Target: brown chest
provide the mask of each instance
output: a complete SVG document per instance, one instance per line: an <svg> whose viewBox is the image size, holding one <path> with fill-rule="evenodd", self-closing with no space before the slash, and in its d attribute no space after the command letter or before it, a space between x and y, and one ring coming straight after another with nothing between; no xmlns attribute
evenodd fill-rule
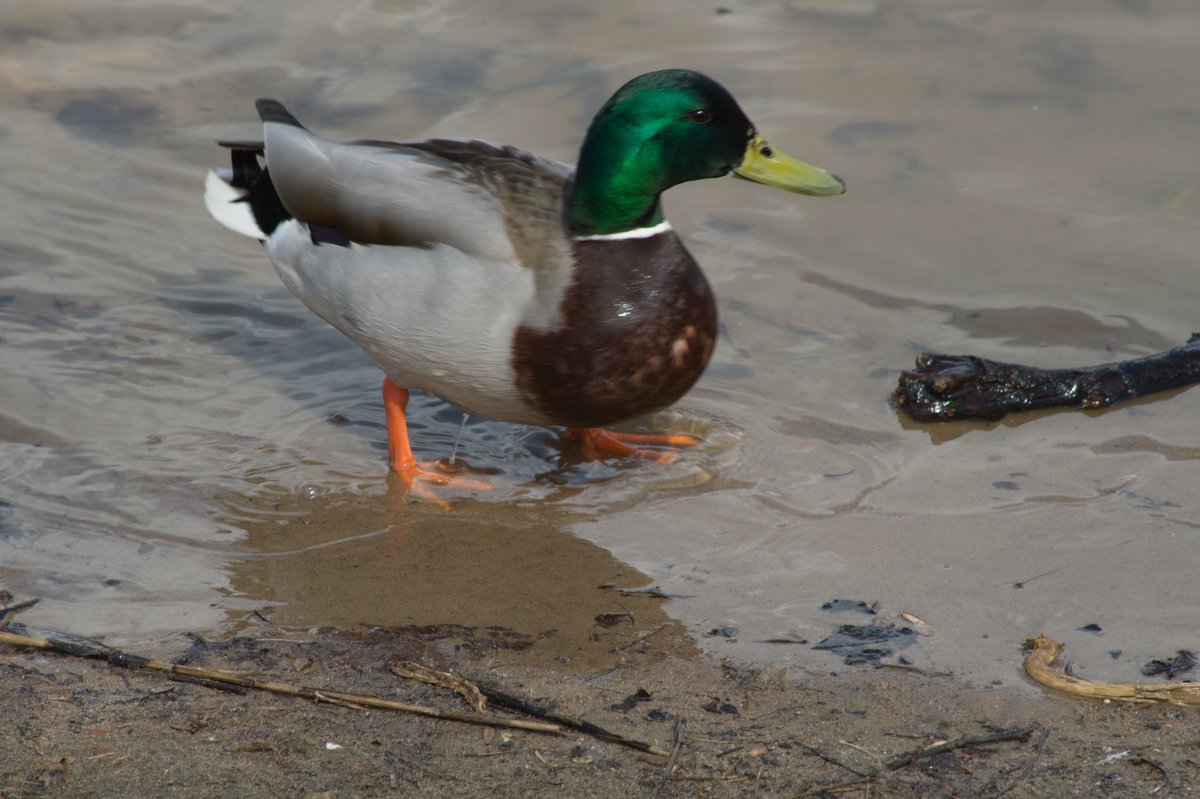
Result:
<svg viewBox="0 0 1200 799"><path fill-rule="evenodd" d="M513 364L524 400L540 410L549 422L572 427L600 427L652 412L674 403L698 380L708 362L716 340L716 304L706 279L678 237L669 231L648 238L611 241L575 241L576 275L561 304L562 327L547 330L518 327L513 340Z"/></svg>

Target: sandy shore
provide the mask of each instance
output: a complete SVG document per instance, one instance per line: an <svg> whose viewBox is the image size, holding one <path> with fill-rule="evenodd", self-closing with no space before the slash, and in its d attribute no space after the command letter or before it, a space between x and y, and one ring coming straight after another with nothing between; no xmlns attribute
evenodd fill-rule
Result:
<svg viewBox="0 0 1200 799"><path fill-rule="evenodd" d="M716 661L689 648L671 629L649 636L596 622L590 663L601 667L581 674L564 654L561 673L532 667L524 654L536 646L525 636L502 628L432 627L352 632L260 629L253 635L220 642L149 646L138 653L210 668L226 667L290 684L369 694L453 712L472 712L463 699L450 690L398 677L392 665L408 659L467 678L561 716L580 720L670 753L672 757L650 754L573 729L557 735L492 727L183 681L161 672L124 670L107 663L8 647L0 652L0 798L49 796L334 797L401 796L446 797L546 796L999 797L1183 795L1196 774L1194 725L1186 708L1098 703L1051 696L1023 697L895 668L850 668L796 679ZM538 719L489 703L483 712L499 719ZM537 642L536 648L555 647L552 636ZM922 751L948 741L939 754Z"/></svg>

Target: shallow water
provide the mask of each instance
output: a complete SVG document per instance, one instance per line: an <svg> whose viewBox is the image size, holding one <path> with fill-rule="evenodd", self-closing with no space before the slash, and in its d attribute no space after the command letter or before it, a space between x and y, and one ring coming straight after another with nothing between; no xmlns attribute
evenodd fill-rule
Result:
<svg viewBox="0 0 1200 799"><path fill-rule="evenodd" d="M93 7L53 0L0 13L0 141L8 155L0 166L0 331L5 367L0 374L0 583L15 594L45 598L30 622L129 641L187 630L218 633L268 617L285 624L493 623L536 634L577 623L567 596L610 580L649 581L675 596L663 609L696 633L736 626L737 634L697 638L718 653L815 670L839 667L828 653L758 641L790 637L815 641L848 618L819 610L833 597L878 601L879 619L913 612L935 631L902 653L918 666L1016 685L1019 641L1040 631L1064 641L1090 677L1133 678L1140 663L1198 642L1200 394L1187 389L1102 412L1031 413L994 424L914 425L887 402L898 373L924 348L1057 367L1129 358L1181 344L1196 327L1200 241L1200 113L1195 90L1200 14L1191 2L1012 2L1001 8L951 9L935 1L608 4L602 14L583 5L365 2L334 12L326 2L125 3ZM835 200L798 197L727 179L672 190L666 209L718 291L724 330L712 367L692 393L653 425L704 431L707 441L668 469L579 464L549 430L471 420L461 450L498 488L449 514L399 498L387 482L379 374L367 359L282 289L258 246L217 226L199 200L204 170L222 163L213 139L257 136L252 99L276 95L313 129L348 138L475 134L571 161L589 116L625 78L666 65L695 67L723 81L776 147L841 173L851 190ZM413 403L420 455L447 455L461 416L431 397ZM637 628L650 634L665 622L644 612Z"/></svg>

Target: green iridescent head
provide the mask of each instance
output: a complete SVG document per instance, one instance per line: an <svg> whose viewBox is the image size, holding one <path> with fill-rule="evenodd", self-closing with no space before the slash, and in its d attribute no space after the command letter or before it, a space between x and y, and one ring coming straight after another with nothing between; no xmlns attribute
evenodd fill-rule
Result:
<svg viewBox="0 0 1200 799"><path fill-rule="evenodd" d="M839 194L846 190L841 180L828 172L792 159L766 143L726 89L706 76L690 70L672 69L643 74L622 86L596 115L583 142L569 204L568 221L572 235L581 236L612 234L656 224L663 220L658 195L672 186L692 180L717 177L734 172L737 176L796 192L821 196Z"/></svg>

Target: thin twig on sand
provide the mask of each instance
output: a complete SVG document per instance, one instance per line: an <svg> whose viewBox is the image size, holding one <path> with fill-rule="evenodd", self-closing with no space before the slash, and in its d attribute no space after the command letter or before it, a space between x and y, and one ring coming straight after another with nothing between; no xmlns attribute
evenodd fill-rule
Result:
<svg viewBox="0 0 1200 799"><path fill-rule="evenodd" d="M261 680L231 670L196 667L159 661L113 649L96 641L62 633L51 633L46 637L37 637L0 629L0 644L55 651L69 656L104 660L112 665L130 669L158 671L202 681L306 698L312 701L362 708L384 709L446 720L485 726L511 728L546 734L563 735L567 730L561 725L442 710L430 707L392 701L375 696L297 686L274 681Z"/></svg>
<svg viewBox="0 0 1200 799"><path fill-rule="evenodd" d="M1044 728L1039 735L1034 747L1034 751L1026 764L1018 775L1003 787L988 795L987 799L998 799L1015 788L1019 784L1028 778L1037 764L1050 733L1049 728Z"/></svg>
<svg viewBox="0 0 1200 799"><path fill-rule="evenodd" d="M1031 727L1013 728L976 736L964 736L935 745L919 748L883 761L887 770L898 770L920 759L931 757L946 752L968 747L1015 740L1025 740L1036 728Z"/></svg>

